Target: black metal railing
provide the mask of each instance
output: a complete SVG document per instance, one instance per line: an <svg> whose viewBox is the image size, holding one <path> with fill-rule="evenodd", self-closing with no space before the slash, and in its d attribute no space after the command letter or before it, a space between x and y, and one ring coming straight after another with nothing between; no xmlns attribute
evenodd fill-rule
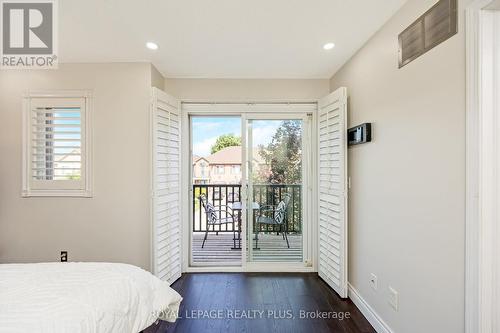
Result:
<svg viewBox="0 0 500 333"><path fill-rule="evenodd" d="M193 187L193 205L192 209L193 219L193 232L202 232L206 231L206 213L202 206L199 196L205 194L207 198L219 211L222 217L229 217L225 206L230 206L234 203L241 201L241 184L235 184L223 185L221 184L195 184ZM287 184L279 185L262 185L253 185L253 202L256 202L259 206L266 205L271 205L276 206L283 198L288 192L291 196L285 220L287 232L300 234L302 229L302 185L291 185ZM215 226L215 231L220 232L234 232L239 226L231 224L223 224ZM260 232L273 232L278 231L273 225L259 225ZM260 211L254 210L253 219L254 231L257 227L255 221ZM238 220L240 212L229 210Z"/></svg>
<svg viewBox="0 0 500 333"><path fill-rule="evenodd" d="M277 206L281 200L283 200L285 194L289 193L291 196L285 218L286 228L287 232L296 233L301 233L302 221L302 185L291 185L285 184L281 185L269 185L253 185L253 201L259 204L260 206L267 205ZM269 232L278 230L272 225L259 225L261 231ZM258 230L255 222L258 215L259 215L259 211L254 211L253 226L254 224L253 230Z"/></svg>

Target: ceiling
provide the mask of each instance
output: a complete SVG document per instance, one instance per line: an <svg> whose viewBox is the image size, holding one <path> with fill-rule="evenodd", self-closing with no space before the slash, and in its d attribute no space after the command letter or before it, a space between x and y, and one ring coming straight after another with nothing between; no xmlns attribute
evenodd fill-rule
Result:
<svg viewBox="0 0 500 333"><path fill-rule="evenodd" d="M145 0L59 0L59 50L61 62L127 62L150 61L167 77L178 78L330 78L407 0ZM155 41L160 48L154 52L145 47L146 41ZM322 46L328 42L333 42L337 45L333 50L325 51Z"/></svg>

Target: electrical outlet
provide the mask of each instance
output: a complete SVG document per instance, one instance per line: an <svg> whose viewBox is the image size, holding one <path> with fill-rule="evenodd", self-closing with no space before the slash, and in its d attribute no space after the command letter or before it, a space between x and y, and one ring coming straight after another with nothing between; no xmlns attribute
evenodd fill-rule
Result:
<svg viewBox="0 0 500 333"><path fill-rule="evenodd" d="M60 261L63 262L67 262L68 256L68 255L67 251L61 251L60 254Z"/></svg>
<svg viewBox="0 0 500 333"><path fill-rule="evenodd" d="M396 311L398 311L399 303L399 294L396 290L389 286L389 299L388 301L391 307Z"/></svg>
<svg viewBox="0 0 500 333"><path fill-rule="evenodd" d="M374 289L375 291L378 290L378 279L376 275L372 273L371 272L370 279L370 284L373 290Z"/></svg>

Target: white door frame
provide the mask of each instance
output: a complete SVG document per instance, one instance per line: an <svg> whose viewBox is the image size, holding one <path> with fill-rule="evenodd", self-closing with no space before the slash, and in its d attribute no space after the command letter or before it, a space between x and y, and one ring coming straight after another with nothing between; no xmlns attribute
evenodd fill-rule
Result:
<svg viewBox="0 0 500 333"><path fill-rule="evenodd" d="M494 29L495 20L493 12L483 10L494 0L476 0L466 10L467 19L466 24L467 84L467 145L466 206L466 280L465 319L466 333L486 333L497 332L500 328L498 286L500 269L498 252L500 248L497 244L500 239L497 208L499 204L500 176L500 137L498 133L500 123L498 114L500 110L500 86L499 61L494 61L494 56L499 57L500 47L498 29ZM496 18L496 24L500 24L500 18Z"/></svg>
<svg viewBox="0 0 500 333"><path fill-rule="evenodd" d="M191 134L189 117L194 116L241 116L243 127L246 123L246 116L250 114L254 117L276 111L281 116L304 113L312 113L312 118L310 130L311 162L310 170L315 170L316 166L315 158L316 144L312 137L313 133L316 133L316 112L311 112L310 108L311 104L317 105L317 101L279 102L212 102L184 101L181 104L182 124L182 157L184 165L190 165L189 158L191 154ZM182 190L182 221L189 221L190 228L182 228L182 264L183 272L302 272L317 272L316 259L317 253L316 248L312 245L317 243L316 234L316 217L313 210L309 210L310 220L309 240L303 240L310 247L310 251L304 251L304 256L308 253L313 261L307 265L299 262L295 265L286 263L249 263L242 259L242 266L207 266L201 267L191 266L190 250L191 240L191 194L189 187L191 174L191 167L188 172L182 172L181 186ZM315 181L310 176L309 188L304 190L312 192L307 201L314 202L314 196L316 185ZM246 254L246 242L244 237L242 241L242 255ZM287 105L298 108L290 112L286 111ZM183 106L190 103L189 111ZM193 105L200 105L200 109L196 109ZM213 105L213 108L207 108L206 105ZM242 234L247 230L243 227ZM300 111L302 105L304 106L304 110Z"/></svg>

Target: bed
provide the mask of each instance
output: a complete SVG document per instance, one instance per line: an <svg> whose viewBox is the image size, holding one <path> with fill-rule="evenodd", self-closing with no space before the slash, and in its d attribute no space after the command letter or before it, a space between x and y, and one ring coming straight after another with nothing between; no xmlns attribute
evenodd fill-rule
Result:
<svg viewBox="0 0 500 333"><path fill-rule="evenodd" d="M37 264L0 264L0 331L12 333L38 332L57 333L61 332L84 333L90 332L94 333L103 332L137 333L152 325L158 320L175 321L182 297L167 284L146 271L132 265L109 263L39 263Z"/></svg>

